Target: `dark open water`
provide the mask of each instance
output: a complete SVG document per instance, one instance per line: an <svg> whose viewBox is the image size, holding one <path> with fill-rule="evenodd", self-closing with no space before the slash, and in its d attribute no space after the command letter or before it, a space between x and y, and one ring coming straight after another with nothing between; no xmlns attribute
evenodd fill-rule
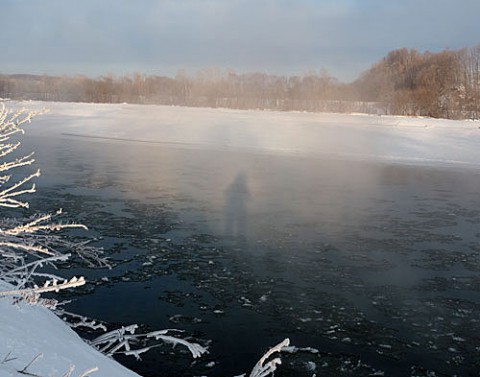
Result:
<svg viewBox="0 0 480 377"><path fill-rule="evenodd" d="M210 354L195 362L181 350L165 346L145 355L143 361L120 359L144 376L232 376L248 372L266 349L289 337L296 347L314 347L320 353L300 352L286 356L277 376L299 376L368 375L405 376L478 375L480 368L480 172L472 170L379 164L368 162L207 150L168 145L86 139L65 136L61 139L27 138L25 149L34 148L43 174L38 183L38 194L31 202L33 209L64 209L70 217L89 226L90 232L84 235L101 238L96 244L103 247L115 263L114 269L97 271L79 268L67 273L83 273L91 282L66 309L117 325L138 323L149 329L178 328L197 341L209 345Z"/></svg>

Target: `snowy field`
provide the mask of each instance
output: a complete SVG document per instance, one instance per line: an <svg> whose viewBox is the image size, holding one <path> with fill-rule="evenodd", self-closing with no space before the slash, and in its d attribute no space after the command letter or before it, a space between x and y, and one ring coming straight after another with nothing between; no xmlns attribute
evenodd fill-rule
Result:
<svg viewBox="0 0 480 377"><path fill-rule="evenodd" d="M308 113L234 110L117 104L83 104L26 102L12 105L34 109L48 108L50 113L38 118L28 130L28 134L48 137L63 135L163 144L174 147L207 149L212 150L240 150L250 152L322 157L331 156L343 158L430 165L441 164L474 167L478 167L480 162L480 122L352 114Z"/></svg>
<svg viewBox="0 0 480 377"><path fill-rule="evenodd" d="M269 112L265 111L245 111L118 104L84 104L28 102L20 103L10 102L11 108L22 107L33 110L48 108L50 112L35 119L31 125L26 126L27 136L57 140L78 138L88 142L115 143L134 143L177 149L212 151L230 151L251 154L305 157L320 159L337 159L349 161L367 161L394 164L479 170L480 166L480 122L458 121L384 116ZM136 375L92 349L58 319L45 309L12 304L6 299L0 299L2 326L0 333L0 376L22 376L19 372L41 353L40 358L26 368L28 372L40 376L65 376L71 366L76 367L70 376L75 377L92 368L99 368L91 376L132 376ZM43 170L48 167L38 166Z"/></svg>

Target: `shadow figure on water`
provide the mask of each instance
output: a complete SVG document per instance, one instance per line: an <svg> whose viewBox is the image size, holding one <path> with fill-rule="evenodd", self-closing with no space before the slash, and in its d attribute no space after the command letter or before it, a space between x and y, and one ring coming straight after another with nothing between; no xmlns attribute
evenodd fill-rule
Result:
<svg viewBox="0 0 480 377"><path fill-rule="evenodd" d="M247 239L247 205L250 198L250 194L247 183L247 179L244 173L239 173L227 189L225 194L226 198L225 209L225 235L231 237L239 238L245 240Z"/></svg>

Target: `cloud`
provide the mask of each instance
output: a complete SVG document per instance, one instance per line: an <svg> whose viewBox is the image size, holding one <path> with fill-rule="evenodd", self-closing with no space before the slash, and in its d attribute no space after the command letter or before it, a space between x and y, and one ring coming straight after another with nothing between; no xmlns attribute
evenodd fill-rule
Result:
<svg viewBox="0 0 480 377"><path fill-rule="evenodd" d="M67 74L76 69L99 74L117 70L132 71L158 70L167 72L180 68L198 68L208 66L226 66L242 71L258 70L281 73L300 73L305 70L325 68L341 78L351 79L392 49L406 47L423 50L454 49L479 43L480 27L475 15L480 14L480 2L476 0L390 0L165 0L161 1L147 0L136 1L120 0L75 0L71 1L51 0L7 0L2 5L0 42L9 49L4 49L1 68L12 70L16 68L33 71L61 71Z"/></svg>

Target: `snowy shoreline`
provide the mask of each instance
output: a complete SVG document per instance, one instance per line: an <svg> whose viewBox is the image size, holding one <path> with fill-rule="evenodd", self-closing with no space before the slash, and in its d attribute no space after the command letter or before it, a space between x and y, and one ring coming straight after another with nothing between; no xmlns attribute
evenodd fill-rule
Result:
<svg viewBox="0 0 480 377"><path fill-rule="evenodd" d="M11 298L5 297L0 300L0 312L2 316L2 323L0 349L0 359L4 361L0 365L0 377L7 377L26 375L19 372L27 366L27 372L43 377L61 377L67 375L70 369L74 367L71 377L76 377L93 368L98 368L98 370L87 375L98 376L108 376L133 377L138 375L98 351L86 343L58 317L46 308L39 306L33 306L23 302L14 305ZM0 290L12 289L8 284L0 280ZM29 366L27 365L39 355L41 355Z"/></svg>

